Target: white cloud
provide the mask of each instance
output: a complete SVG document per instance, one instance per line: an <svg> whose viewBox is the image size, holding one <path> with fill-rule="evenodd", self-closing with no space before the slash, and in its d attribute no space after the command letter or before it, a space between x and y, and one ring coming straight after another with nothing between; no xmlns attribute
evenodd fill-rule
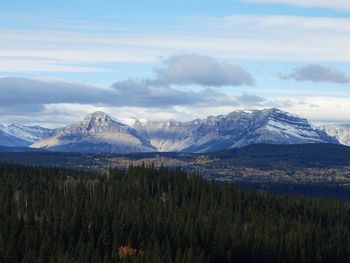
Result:
<svg viewBox="0 0 350 263"><path fill-rule="evenodd" d="M300 104L296 104L289 108L289 110L301 116L303 116L315 122L329 122L348 123L350 119L350 98L343 98L337 97L325 96L319 97L315 96L313 97L306 97L302 99L304 103Z"/></svg>
<svg viewBox="0 0 350 263"><path fill-rule="evenodd" d="M327 82L329 83L346 84L350 83L350 77L344 73L336 69L331 67L327 67L319 65L308 65L294 69L292 73L286 76L282 77L282 79L292 79L298 81L308 81L316 83Z"/></svg>
<svg viewBox="0 0 350 263"><path fill-rule="evenodd" d="M218 92L211 89L205 89L195 92L189 89L185 90L179 90L170 86L162 85L153 86L148 84L143 81L129 80L117 82L109 88L100 88L95 86L59 80L37 80L25 78L0 78L0 112L7 112L7 114L21 112L40 111L42 107L40 105L50 104L73 103L85 105L89 104L114 107L121 106L152 108L164 108L176 105L203 105L223 103L228 103L224 94Z"/></svg>
<svg viewBox="0 0 350 263"><path fill-rule="evenodd" d="M7 72L45 71L56 72L97 72L110 70L104 64L129 62L136 63L140 62L153 63L164 57L177 53L201 53L228 61L241 60L290 61L335 61L350 62L350 53L346 51L350 45L350 19L346 18L283 16L271 16L239 15L222 18L198 18L194 21L188 22L188 28L179 28L175 30L159 27L156 31L151 28L144 32L132 27L125 30L106 31L101 29L93 31L85 30L70 32L66 29L60 30L56 28L52 30L36 29L1 28L0 33L1 37L0 48L0 71ZM192 28L193 23L200 24L201 28Z"/></svg>
<svg viewBox="0 0 350 263"><path fill-rule="evenodd" d="M218 106L229 105L233 106L254 105L264 103L265 99L255 96L246 94L238 95L228 95L216 89L204 87L193 90L190 86L182 89L177 89L170 85L151 84L144 80L133 80L131 79L115 83L109 87L99 87L91 85L70 82L60 79L44 79L10 78L0 78L0 121L10 122L8 120L24 122L31 124L36 120L40 124L45 123L50 126L61 125L63 120L69 121L74 116L88 113L94 109L117 109L115 108L131 109L142 109L146 112L158 112L157 115L167 112L170 114L175 114L174 107L183 107L204 108L210 106ZM67 109L71 109L75 114L67 113Z"/></svg>
<svg viewBox="0 0 350 263"><path fill-rule="evenodd" d="M211 87L232 86L237 86L246 85L251 86L254 84L254 80L251 74L236 65L225 63L221 63L213 58L208 56L193 54L183 54L172 56L163 61L162 66L155 70L158 79L150 82L165 84L184 85L198 85Z"/></svg>
<svg viewBox="0 0 350 263"><path fill-rule="evenodd" d="M3 72L98 72L110 70L110 63L154 63L173 54L186 53L205 54L219 59L220 65L239 60L268 61L272 64L276 61L296 61L316 64L330 62L350 62L349 48L350 44L350 18L317 17L240 15L223 18L196 18L189 23L183 22L184 28L160 27L146 30L130 27L123 30L112 30L115 25L110 25L106 31L102 24L92 30L82 24L79 30L69 31L69 27L60 28L59 22L53 30L45 30L39 27L7 28L0 29L0 67L1 75L7 75ZM68 123L79 119L87 113L98 109L112 113L117 117L129 117L136 116L149 119L191 119L208 115L226 113L239 108L255 108L278 107L315 120L333 119L341 121L350 120L349 98L307 97L299 94L288 98L277 99L273 97L266 99L245 94L228 95L218 92L201 94L175 89L170 84L194 83L203 85L210 83L223 84L214 79L195 81L192 75L186 80L177 77L159 89L140 85L146 83L136 83L138 87L132 95L120 87L113 91L86 94L81 88L71 90L65 85L67 97L62 94L58 96L40 90L33 93L34 97L32 101L40 101L28 108L20 107L10 110L4 103L7 98L2 94L0 123L4 119L31 123L40 121L53 125L53 115L59 124ZM16 101L29 99L30 94L23 88L17 93L11 94ZM151 107L156 99L171 106L162 109ZM128 105L127 96L135 95L132 105ZM211 99L212 106L207 100L199 99L204 95ZM280 91L272 95L283 96L286 91Z"/></svg>
<svg viewBox="0 0 350 263"><path fill-rule="evenodd" d="M223 18L224 23L230 26L252 27L254 26L259 27L270 28L277 27L292 28L304 30L313 30L315 31L332 30L335 32L350 32L350 18L314 17L286 15L266 15L268 16L260 15L236 15Z"/></svg>
<svg viewBox="0 0 350 263"><path fill-rule="evenodd" d="M257 3L268 4L280 4L296 6L307 7L315 7L333 9L339 10L341 11L345 9L346 10L350 10L350 2L347 0L244 0L247 2Z"/></svg>

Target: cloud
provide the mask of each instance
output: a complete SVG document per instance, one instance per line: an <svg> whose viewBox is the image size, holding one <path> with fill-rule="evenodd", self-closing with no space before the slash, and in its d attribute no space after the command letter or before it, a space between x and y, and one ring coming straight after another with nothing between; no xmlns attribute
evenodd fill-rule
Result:
<svg viewBox="0 0 350 263"><path fill-rule="evenodd" d="M215 88L204 87L194 90L187 88L177 89L169 85L158 84L152 84L147 80L138 80L130 79L117 82L106 88L96 87L96 86L54 79L49 80L21 78L8 78L0 78L0 123L4 122L8 123L16 121L27 123L39 123L45 126L55 127L57 125L61 126L64 122L68 123L72 122L72 118L79 118L89 112L98 109L115 112L118 112L118 109L132 112L131 109L135 109L139 112L145 111L149 114L157 112L157 116L167 112L167 116L174 114L176 108L188 108L204 109L208 107L240 107L261 105L265 103L265 99L251 94L246 94L228 95ZM60 112L60 109L64 109L64 113Z"/></svg>
<svg viewBox="0 0 350 263"><path fill-rule="evenodd" d="M348 0L306 0L308 1L302 0L244 0L247 2L257 3L268 4L280 4L297 6L306 7L315 7L332 9L339 10L343 11L344 9L346 10L350 10L350 4Z"/></svg>
<svg viewBox="0 0 350 263"><path fill-rule="evenodd" d="M55 104L67 104L90 105L109 107L120 107L165 108L188 105L202 107L207 105L232 104L242 103L253 98L247 97L230 97L211 88L232 85L253 85L253 80L251 75L236 65L220 63L211 57L196 55L180 55L171 57L163 62L160 68L155 69L156 78L143 80L129 79L117 82L106 88L102 88L90 85L54 79L49 80L6 77L0 79L0 113L10 115L29 113L37 113L43 111L46 105ZM195 90L189 87L175 88L174 85L180 86L199 85L203 88Z"/></svg>
<svg viewBox="0 0 350 263"><path fill-rule="evenodd" d="M346 18L336 17L338 18L330 17L316 17L285 15L235 15L222 18L223 23L229 26L243 27L247 28L252 27L259 27L263 29L283 27L288 29L292 28L302 30L320 31L329 30L333 30L333 32L350 32L350 19Z"/></svg>
<svg viewBox="0 0 350 263"><path fill-rule="evenodd" d="M0 78L0 123L9 123L14 122L30 124L39 124L45 126L55 127L78 121L87 113L97 110L102 110L110 113L117 118L130 117L138 117L152 120L173 118L178 119L192 119L213 114L223 114L237 109L277 107L289 111L317 120L328 119L340 120L344 121L349 119L349 98L341 98L325 96L318 98L273 98L267 99L248 93L231 95L222 93L217 88L204 88L198 91L190 91L178 90L166 85L151 85L143 80L127 80L115 83L110 88L100 88L90 85L54 80L39 80L19 78ZM316 109L313 105L319 105Z"/></svg>
<svg viewBox="0 0 350 263"><path fill-rule="evenodd" d="M294 69L294 71L289 75L281 78L288 79L292 79L298 81L308 81L316 83L324 82L328 82L340 84L345 84L350 83L350 77L344 73L334 68L317 65L307 65L302 67Z"/></svg>
<svg viewBox="0 0 350 263"><path fill-rule="evenodd" d="M237 86L246 85L250 86L254 85L254 80L250 73L247 72L240 67L236 65L218 62L212 57L194 54L183 54L173 56L163 61L162 67L156 69L155 71L157 78L152 82L171 85L198 85L210 87L233 86Z"/></svg>
<svg viewBox="0 0 350 263"><path fill-rule="evenodd" d="M118 23L113 23L106 28L102 27L92 31L88 29L70 30L66 27L60 27L61 23L53 21L46 23L44 28L39 24L32 23L30 27L23 22L16 27L4 26L0 29L0 72L64 72L81 72L87 75L93 72L113 76L116 65L123 69L123 63L156 63L160 57L165 57L179 52L192 53L201 53L228 61L246 60L261 61L337 61L350 62L350 52L344 52L350 45L350 19L345 17L315 17L280 15L257 16L251 15L237 15L222 18L215 17L207 18L199 17L188 20L184 19L181 24L174 18L169 25L157 27L157 30L149 24L145 23L141 29L132 23L123 30L114 30L110 28L118 28ZM15 18L8 18L13 21L19 22Z"/></svg>
<svg viewBox="0 0 350 263"><path fill-rule="evenodd" d="M204 107L210 105L224 105L242 103L246 100L251 100L251 98L232 98L216 90L209 88L204 88L198 91L186 90L179 90L167 85L151 85L143 80L127 80L118 82L113 84L107 88L101 88L90 85L59 80L41 80L22 78L0 78L0 113L3 115L34 114L42 112L48 104L58 104L93 105L97 107L129 107L152 108L164 109L176 106L183 106Z"/></svg>
<svg viewBox="0 0 350 263"><path fill-rule="evenodd" d="M117 93L117 104L124 104L124 106L131 106L161 108L177 105L200 105L212 103L216 103L216 100L219 100L225 97L223 94L213 91L210 89L205 89L198 92L178 90L166 85L153 85L144 80L139 80L129 79L129 80L117 82L112 85L112 89Z"/></svg>
<svg viewBox="0 0 350 263"><path fill-rule="evenodd" d="M94 86L84 84L53 80L49 81L45 80L38 80L23 78L0 78L0 104L2 108L7 107L13 107L13 105L21 105L22 108L25 105L37 105L61 103L93 104L111 106L131 106L154 107L162 107L178 105L198 104L209 103L209 99L207 93L211 93L211 100L224 95L212 92L207 89L200 92L185 91L181 91L168 86L151 86L142 81L132 80L128 80L115 83L109 88L98 88Z"/></svg>
<svg viewBox="0 0 350 263"><path fill-rule="evenodd" d="M91 103L100 103L109 104L113 103L113 96L116 96L112 90L97 88L93 86L84 84L55 80L39 80L24 78L0 78L0 105L23 105L30 104L35 105L39 104L62 103L80 103L84 104Z"/></svg>

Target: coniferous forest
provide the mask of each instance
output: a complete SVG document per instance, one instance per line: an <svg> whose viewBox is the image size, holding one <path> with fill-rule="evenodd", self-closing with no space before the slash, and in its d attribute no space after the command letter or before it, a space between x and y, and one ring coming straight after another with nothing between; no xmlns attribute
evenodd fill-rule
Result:
<svg viewBox="0 0 350 263"><path fill-rule="evenodd" d="M198 175L187 175L180 169L174 169L146 167L131 167L126 171L114 169L104 173L67 170L50 167L36 167L0 164L0 262L258 262L350 262L350 204L342 201L318 199L310 199L294 196L275 196L268 194L250 192L204 180Z"/></svg>

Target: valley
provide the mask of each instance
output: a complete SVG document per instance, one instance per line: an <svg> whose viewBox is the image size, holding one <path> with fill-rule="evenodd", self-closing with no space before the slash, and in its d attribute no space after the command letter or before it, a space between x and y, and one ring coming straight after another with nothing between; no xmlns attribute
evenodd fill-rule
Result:
<svg viewBox="0 0 350 263"><path fill-rule="evenodd" d="M176 168L180 167L190 174L198 173L208 180L229 183L248 187L257 190L274 192L284 188L282 192L308 194L307 188L311 187L315 196L326 196L338 188L340 197L344 198L344 192L350 196L350 147L332 144L273 145L263 144L258 144L230 150L218 152L197 154L187 153L138 153L122 155L109 154L66 153L31 150L26 152L22 149L10 152L8 148L0 151L0 161L38 166L47 165L82 170L89 170L106 171L111 168L126 169L131 166L148 166Z"/></svg>

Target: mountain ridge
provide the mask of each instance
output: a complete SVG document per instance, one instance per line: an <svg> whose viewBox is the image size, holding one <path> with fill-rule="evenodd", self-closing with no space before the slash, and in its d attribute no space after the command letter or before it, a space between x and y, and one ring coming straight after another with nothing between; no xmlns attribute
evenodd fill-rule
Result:
<svg viewBox="0 0 350 263"><path fill-rule="evenodd" d="M0 124L0 146L21 147L27 147L37 141L50 136L55 132L55 130L42 127L37 125L35 126L29 126L17 124L11 124L6 126Z"/></svg>
<svg viewBox="0 0 350 263"><path fill-rule="evenodd" d="M153 151L156 150L150 143L140 136L137 133L133 128L119 121L113 119L108 115L99 111L88 115L79 123L73 124L60 129L52 136L39 141L30 146L34 148L41 148L56 151L62 151L93 152L116 152L120 153Z"/></svg>
<svg viewBox="0 0 350 263"><path fill-rule="evenodd" d="M55 151L100 152L122 153L143 152L186 152L197 153L217 151L235 148L257 143L276 144L328 143L340 143L323 131L313 127L306 119L297 116L271 107L272 109L235 111L226 115L210 116L204 119L196 119L192 121L184 122L172 120L166 121L150 121L142 122L136 119L133 125L129 125L114 119L102 112L96 112L88 115L81 122L73 124L58 130L53 135L38 141L31 145L31 147Z"/></svg>
<svg viewBox="0 0 350 263"><path fill-rule="evenodd" d="M210 116L204 119L198 119L187 122L170 121L166 122L149 122L142 125L138 124L133 127L145 136L161 151L174 151L197 152L218 151L248 145L254 143L278 143L282 144L314 143L326 142L331 143L338 143L336 139L329 136L324 132L311 126L306 119L300 118L296 115L281 111L274 108L262 110L245 110L232 112L226 115Z"/></svg>

